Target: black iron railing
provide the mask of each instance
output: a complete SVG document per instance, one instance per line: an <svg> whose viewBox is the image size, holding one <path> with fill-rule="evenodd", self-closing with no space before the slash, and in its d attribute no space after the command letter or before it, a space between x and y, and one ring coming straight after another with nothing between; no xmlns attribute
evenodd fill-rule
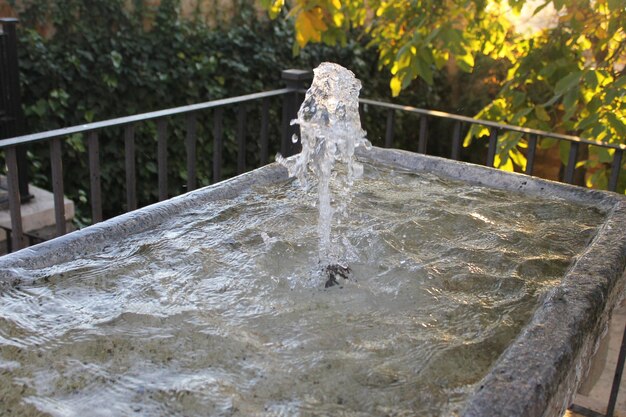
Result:
<svg viewBox="0 0 626 417"><path fill-rule="evenodd" d="M517 132L526 136L528 145L527 154L527 162L524 174L533 175L536 152L540 138L550 138L571 143L568 158L564 173L563 181L572 184L574 179L574 174L581 146L596 146L608 149L612 149L614 153L611 165L608 187L609 191L616 191L626 145L609 143L581 138L577 136L555 133L478 119L439 111L422 109L413 107L365 99L360 99L361 104L375 106L387 109L385 136L384 145L391 148L393 141L395 112L405 112L414 114L420 118L420 124L417 150L421 153L426 153L428 138L428 118L437 118L446 119L454 122L454 127L451 139L451 159L459 160L462 147L462 135L463 125L479 125L489 128L490 133L489 137L487 157L485 162L486 166L493 167L496 153L498 148L498 138L504 131Z"/></svg>
<svg viewBox="0 0 626 417"><path fill-rule="evenodd" d="M299 151L299 144L292 142L291 137L298 129L289 122L295 118L308 82L312 77L311 71L287 70L282 72L285 88L145 113L0 140L0 148L5 154L11 227L5 229L11 238L10 249L17 250L34 241L22 229L20 198L20 185L19 150L38 142L48 142L50 150L51 182L54 201L56 236L66 234L64 195L62 142L72 135L83 134L86 139L90 187L91 222L96 223L103 219L101 186L100 133L108 129L121 128L123 132L126 203L126 210L131 211L138 208L135 128L150 121L156 124L158 200L168 199L168 127L174 117L185 117L186 189L191 191L197 187L197 121L199 113L212 111L212 178L214 183L222 179L224 136L224 108L236 108L235 142L237 150L236 174L247 171L246 148L250 138L246 137L248 108L253 102L260 107L259 133L256 137L259 153L255 163L263 165L269 162L270 100L277 97L282 98L280 153L290 155ZM429 136L429 119L436 118L448 120L453 123L450 158L458 160L461 154L463 126L481 125L490 131L485 165L493 167L498 145L498 136L504 131L517 132L526 136L528 141L526 173L532 176L538 142L542 138L551 138L570 143L570 151L563 178L565 182L572 183L580 146L597 146L614 150L608 187L612 191L616 190L624 153L626 146L595 141L573 136L531 129L453 114L372 100L360 99L362 111L367 112L371 106L387 111L383 146L389 147L393 145L396 112L419 117L417 152L426 153Z"/></svg>

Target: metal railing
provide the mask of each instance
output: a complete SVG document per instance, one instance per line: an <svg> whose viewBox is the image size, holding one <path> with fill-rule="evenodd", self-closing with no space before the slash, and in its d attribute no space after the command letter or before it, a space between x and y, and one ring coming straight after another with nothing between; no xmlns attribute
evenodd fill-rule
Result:
<svg viewBox="0 0 626 417"><path fill-rule="evenodd" d="M572 184L581 146L596 146L613 150L614 152L608 184L608 191L616 191L626 145L609 143L582 138L577 136L555 133L484 120L433 110L429 110L366 99L360 99L361 104L375 106L387 109L387 114L385 134L385 147L391 147L393 142L394 124L394 114L398 111L414 114L420 117L420 124L417 150L421 153L426 153L428 138L428 118L439 118L454 121L454 127L451 140L452 144L450 158L459 161L462 147L462 130L463 124L484 126L489 128L490 133L489 137L487 157L485 162L486 166L493 167L498 145L498 138L503 131L517 132L527 136L528 147L527 154L527 162L524 174L533 175L537 146L541 138L551 138L570 143L570 147L567 164L565 166L563 181Z"/></svg>
<svg viewBox="0 0 626 417"><path fill-rule="evenodd" d="M206 102L118 118L0 140L0 147L5 153L11 228L5 230L12 241L6 247L11 250L18 250L26 245L25 237L32 243L32 237L25 234L23 229L19 194L18 163L17 148L41 142L48 142L50 149L51 181L54 204L56 237L66 233L63 174L62 141L69 137L78 134L86 135L89 173L91 215L93 224L103 220L102 206L100 146L99 133L105 129L122 128L123 132L126 200L126 207L129 212L138 208L137 193L135 129L139 123L156 122L158 197L160 201L168 198L168 188L167 165L168 119L184 114L186 130L185 142L186 154L187 191L197 188L197 176L196 133L198 112L213 110L212 134L213 138L213 182L222 180L222 152L224 145L224 107L237 107L235 142L237 146L237 174L246 172L246 127L247 104L261 101L259 139L260 154L258 160L261 165L268 163L270 98L283 97L282 116L282 130L280 150L283 155L290 155L299 151L291 139L297 128L289 123L296 115L301 99L301 93L304 83L311 78L311 71L287 70L281 74L287 86L281 89Z"/></svg>
<svg viewBox="0 0 626 417"><path fill-rule="evenodd" d="M17 148L40 142L49 142L50 153L51 181L55 211L55 227L57 237L66 233L64 197L62 141L73 135L82 133L86 136L90 189L91 222L96 223L103 219L102 206L100 148L100 132L107 129L123 128L126 204L126 211L138 209L135 128L142 123L151 122L156 123L156 159L158 182L158 200L169 198L167 173L168 159L167 147L168 139L168 120L177 116L185 116L186 190L194 190L197 186L197 174L196 170L197 116L202 111L213 111L212 134L213 145L212 164L213 182L221 181L222 177L222 150L224 146L223 111L225 107L237 107L235 135L234 141L237 149L236 172L241 173L247 170L246 157L246 123L247 106L251 102L260 102L260 121L258 138L259 152L257 161L261 165L267 164L269 155L269 100L276 97L283 98L280 150L283 155L290 155L299 151L299 145L292 142L291 138L298 128L289 123L295 117L303 97L304 89L313 74L309 71L285 70L282 75L287 87L276 90L211 101L37 133L0 140L0 150L4 150L6 162L11 226L7 231L11 239L10 249L16 250L26 246L25 238L32 242L32 237L24 233L22 226L17 160ZM360 100L362 112L369 106L386 110L387 114L383 146L389 147L393 146L394 124L396 111L419 117L419 131L417 141L417 151L426 154L429 137L429 119L438 118L452 121L454 125L452 132L450 158L458 160L461 154L463 125L480 125L490 129L486 162L486 166L493 166L500 133L506 131L518 132L528 137L526 174L532 175L539 138L551 138L571 143L568 162L565 167L564 182L572 183L580 146L600 146L614 151L608 188L614 192L617 186L625 145L604 143L571 136L487 121L454 114L365 99Z"/></svg>

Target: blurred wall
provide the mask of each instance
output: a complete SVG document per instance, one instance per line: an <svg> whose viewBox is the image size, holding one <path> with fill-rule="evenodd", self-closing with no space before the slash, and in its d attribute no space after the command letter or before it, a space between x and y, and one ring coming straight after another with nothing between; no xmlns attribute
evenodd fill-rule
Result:
<svg viewBox="0 0 626 417"><path fill-rule="evenodd" d="M180 0L181 5L180 12L180 17L187 19L199 19L204 22L210 27L227 26L239 12L239 4L242 0ZM16 0L16 7L11 7L8 0L0 0L0 17L19 17L20 6L24 0ZM260 20L267 19L267 15L260 5L260 0L253 0L252 3L255 10L256 18ZM40 33L45 36L52 36L54 33L54 29L51 24L43 24L37 28ZM145 6L156 9L160 4L162 0L143 0ZM144 20L144 29L149 30L152 26L153 20L149 15ZM126 0L127 8L132 9L135 0Z"/></svg>

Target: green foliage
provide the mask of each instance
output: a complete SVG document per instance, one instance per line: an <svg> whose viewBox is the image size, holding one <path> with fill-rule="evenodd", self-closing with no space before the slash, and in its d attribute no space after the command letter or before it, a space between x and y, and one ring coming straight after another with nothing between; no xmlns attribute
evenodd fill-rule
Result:
<svg viewBox="0 0 626 417"><path fill-rule="evenodd" d="M507 15L517 13L527 4L527 0L372 0L368 1L308 0L295 0L288 6L283 2L266 2L274 17L281 8L288 8L296 30L294 46L299 49L311 42L345 42L353 36L369 38L369 45L377 50L379 68L388 70L391 76L389 86L394 97L409 89L415 79L419 79L434 87L452 67L468 73L476 72L476 63L489 58L493 63L504 61L509 68L507 75L499 79L500 89L477 115L482 118L546 130L580 135L589 139L617 144L626 144L626 40L626 10L620 0L546 0L537 7L535 14L551 5L558 13L558 25L527 35L515 32ZM526 139L518 134L507 133L501 137L495 166L510 170L524 168ZM581 165L586 169L586 185L600 188L606 187L611 152L594 146L589 148L588 157ZM484 136L485 130L478 125L470 131L465 143L471 145L472 139ZM626 161L620 177L618 191L623 192L626 179Z"/></svg>

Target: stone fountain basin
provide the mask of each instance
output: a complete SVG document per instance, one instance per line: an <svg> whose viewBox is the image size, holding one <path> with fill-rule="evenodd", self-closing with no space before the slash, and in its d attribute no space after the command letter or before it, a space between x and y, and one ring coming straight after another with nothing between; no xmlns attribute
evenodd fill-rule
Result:
<svg viewBox="0 0 626 417"><path fill-rule="evenodd" d="M605 221L590 244L576 260L559 285L545 296L530 321L502 354L469 399L462 416L562 416L586 372L592 355L607 326L612 310L622 298L626 276L626 197L617 194L586 189L474 165L402 151L375 148L367 152L360 152L360 157L413 172L427 172L473 184L541 197L548 195L596 207L607 213ZM232 198L253 185L270 183L286 179L286 170L276 164L271 164L232 179L132 212L64 236L0 258L0 287L16 285L21 282L20 269L38 269L68 261L106 248L114 237L129 236L152 228L163 220L210 201Z"/></svg>

